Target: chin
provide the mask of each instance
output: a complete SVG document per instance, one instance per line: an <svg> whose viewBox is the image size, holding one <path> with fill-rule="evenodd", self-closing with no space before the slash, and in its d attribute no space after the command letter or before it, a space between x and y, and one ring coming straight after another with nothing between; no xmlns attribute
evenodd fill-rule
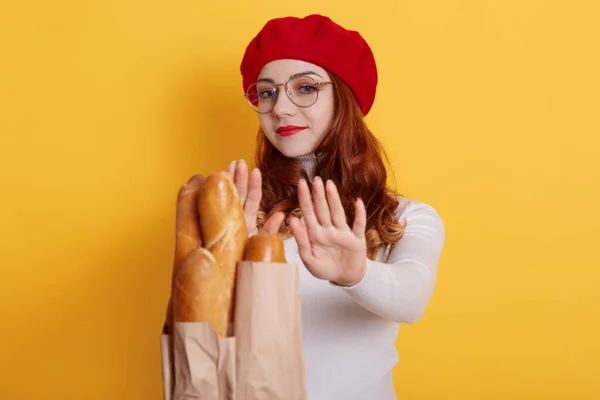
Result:
<svg viewBox="0 0 600 400"><path fill-rule="evenodd" d="M299 138L301 140L288 141L276 142L274 145L283 155L289 158L297 157L309 154L314 151L315 145L312 141L309 141L304 138Z"/></svg>
<svg viewBox="0 0 600 400"><path fill-rule="evenodd" d="M292 158L301 156L310 153L310 150L294 148L293 149L286 146L281 146L277 148L285 157Z"/></svg>
<svg viewBox="0 0 600 400"><path fill-rule="evenodd" d="M311 142L309 142L305 139L299 137L295 140L288 140L291 138L284 138L284 140L278 139L271 141L271 142L276 149L286 157L292 158L308 154L312 152L314 148L314 144Z"/></svg>

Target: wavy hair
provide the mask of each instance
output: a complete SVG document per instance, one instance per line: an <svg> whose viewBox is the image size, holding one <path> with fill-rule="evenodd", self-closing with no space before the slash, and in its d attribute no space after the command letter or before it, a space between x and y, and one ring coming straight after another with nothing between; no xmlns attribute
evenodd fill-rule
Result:
<svg viewBox="0 0 600 400"><path fill-rule="evenodd" d="M314 176L320 176L324 182L329 178L336 184L349 226L352 226L354 219L354 202L360 196L365 204L367 215L366 234L367 254L370 259L374 259L380 247L389 244L394 244L402 238L405 227L397 220L395 212L399 202L396 194L387 184L387 173L384 162L388 160L381 144L365 124L359 105L349 87L336 75L327 71L334 83L335 101L335 115L330 127L315 150L317 161ZM297 184L300 178L304 178L310 186L310 180L300 164L295 159L286 157L277 150L266 137L263 130L259 127L254 163L261 171L262 176L263 194L257 220L258 228L262 227L267 218L275 212L283 211L286 215L286 219L279 232L284 238L291 236L291 229L287 221L287 215L301 216L297 194Z"/></svg>

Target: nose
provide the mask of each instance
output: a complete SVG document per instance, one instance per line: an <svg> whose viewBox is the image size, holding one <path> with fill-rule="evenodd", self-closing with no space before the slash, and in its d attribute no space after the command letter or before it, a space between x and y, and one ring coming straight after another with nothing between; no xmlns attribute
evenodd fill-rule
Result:
<svg viewBox="0 0 600 400"><path fill-rule="evenodd" d="M286 115L292 115L295 113L296 107L294 103L290 99L289 95L286 91L286 87L282 87L277 96L277 98L272 111L276 116L281 118Z"/></svg>

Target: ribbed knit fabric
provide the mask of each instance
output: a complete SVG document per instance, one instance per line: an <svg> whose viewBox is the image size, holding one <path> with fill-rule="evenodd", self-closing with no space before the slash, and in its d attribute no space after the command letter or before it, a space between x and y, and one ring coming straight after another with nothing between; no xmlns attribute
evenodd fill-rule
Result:
<svg viewBox="0 0 600 400"><path fill-rule="evenodd" d="M317 160L317 159L314 153L310 153L310 154L299 156L295 158L307 173L309 178L311 182L314 177L314 168L316 164Z"/></svg>

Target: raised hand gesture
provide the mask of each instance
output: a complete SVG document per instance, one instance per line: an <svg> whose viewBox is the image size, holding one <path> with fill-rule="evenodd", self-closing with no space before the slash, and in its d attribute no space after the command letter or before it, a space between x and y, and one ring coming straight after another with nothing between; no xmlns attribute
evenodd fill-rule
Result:
<svg viewBox="0 0 600 400"><path fill-rule="evenodd" d="M355 217L352 228L346 223L346 216L335 184L329 180L325 186L319 176L313 180L313 187L312 200L309 187L305 180L301 180L298 186L299 205L303 214L306 226L297 217L290 217L290 223L293 234L298 244L300 256L306 267L315 277L326 280L342 286L350 286L360 281L365 274L367 254L365 233L366 225L366 209L361 199L357 199L355 206Z"/></svg>

